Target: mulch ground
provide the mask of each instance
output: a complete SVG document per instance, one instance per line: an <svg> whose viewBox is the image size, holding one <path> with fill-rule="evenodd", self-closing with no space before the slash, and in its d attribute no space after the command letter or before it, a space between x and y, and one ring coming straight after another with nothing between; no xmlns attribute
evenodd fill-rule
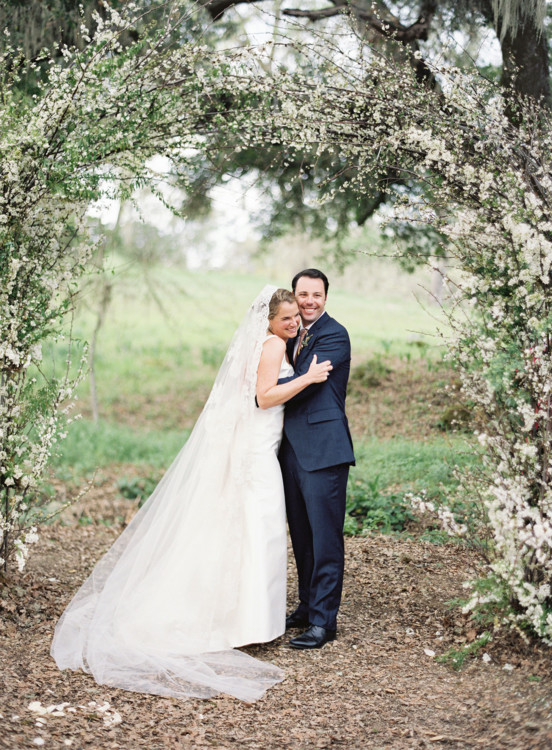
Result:
<svg viewBox="0 0 552 750"><path fill-rule="evenodd" d="M59 672L48 654L54 626L73 592L120 531L119 526L56 524L46 529L24 575L5 580L0 599L2 618L0 629L0 748L104 748L160 750L164 748L338 749L417 748L552 748L552 669L549 649L536 643L524 643L519 636L502 631L458 673L433 657L472 641L478 635L472 623L445 602L462 593L462 582L473 559L469 551L407 539L381 536L347 539L346 579L337 640L317 652L300 652L287 648L288 636L247 651L284 668L286 679L253 705L223 695L209 700L180 700L137 694L97 685L91 677L81 673ZM39 701L41 708L66 703L57 713L41 714L28 708ZM294 588L294 569L290 559L290 605Z"/></svg>
<svg viewBox="0 0 552 750"><path fill-rule="evenodd" d="M381 361L386 371L379 375L376 382L367 383L361 378L366 369L366 362L360 361L352 366L347 399L347 412L352 434L357 441L373 437L383 440L391 438L413 439L417 441L430 439L443 434L443 428L456 427L449 422L456 417L461 406L458 395L458 381L453 372L441 363L432 363L420 358L407 363L397 358L388 357Z"/></svg>
<svg viewBox="0 0 552 750"><path fill-rule="evenodd" d="M119 496L115 481L133 468L120 466L101 469L84 499L64 512L63 521L44 528L25 573L0 582L0 748L146 749L201 748L279 750L418 748L552 749L552 650L538 642L526 642L517 634L502 629L457 672L436 658L452 649L460 650L477 639L481 629L446 602L465 593L462 584L478 565L473 553L456 547L382 535L346 539L346 579L337 640L312 653L288 649L288 636L247 651L284 669L286 678L253 705L223 695L207 701L192 699L182 701L126 692L98 685L85 673L59 672L49 654L54 627L70 598L134 512L136 504ZM453 382L452 374L421 361L402 366L396 361L375 388L354 383L348 401L354 435L422 439L440 434L439 417L455 402L443 389L443 383ZM165 403L153 401L141 405L148 426L167 426ZM178 425L193 421L200 406L200 398L174 417ZM290 559L289 572L290 607L294 605L295 571ZM59 501L75 489L54 481ZM121 405L123 422L137 419ZM171 408L187 399L171 399ZM48 713L39 713L51 706L61 707Z"/></svg>

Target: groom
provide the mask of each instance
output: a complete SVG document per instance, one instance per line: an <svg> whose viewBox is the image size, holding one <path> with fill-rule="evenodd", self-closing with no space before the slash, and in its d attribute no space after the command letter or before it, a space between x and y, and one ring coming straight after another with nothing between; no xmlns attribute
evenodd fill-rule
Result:
<svg viewBox="0 0 552 750"><path fill-rule="evenodd" d="M306 372L315 353L319 362L330 359L333 368L327 381L309 386L286 403L284 422L284 433L279 455L284 484L288 522L298 572L300 604L286 619L286 628L307 628L305 632L290 640L290 646L299 649L319 648L336 637L336 619L341 597L344 566L343 526L345 511L346 489L349 467L354 461L352 442L345 413L345 398L350 366L350 342L347 330L324 311L329 283L325 274L316 269L306 269L295 276L292 283L302 321L302 327L297 337L288 343L288 355L295 368L294 376L277 381L284 384Z"/></svg>

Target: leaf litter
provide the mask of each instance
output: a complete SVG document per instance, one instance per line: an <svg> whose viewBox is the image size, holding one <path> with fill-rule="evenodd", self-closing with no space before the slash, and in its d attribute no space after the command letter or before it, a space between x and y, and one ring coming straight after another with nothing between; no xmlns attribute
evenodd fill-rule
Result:
<svg viewBox="0 0 552 750"><path fill-rule="evenodd" d="M90 675L58 670L49 653L54 627L64 608L101 554L110 547L122 527L95 522L82 526L69 517L68 526L57 523L45 528L26 572L0 581L0 748L110 748L117 750L192 748L283 750L411 748L509 748L523 750L552 747L552 655L548 647L510 631L499 630L485 646L485 654L473 653L458 673L436 659L451 648L460 649L480 636L478 625L445 602L462 595L467 571L478 563L471 552L453 545L438 545L402 537L378 535L346 539L346 573L337 640L312 653L287 648L289 633L273 642L246 648L250 654L281 666L287 677L256 703L248 704L224 695L208 700L179 700L128 692L96 684ZM108 503L106 485L89 501L92 520L102 514L91 506ZM290 608L294 603L295 581L293 561L289 559Z"/></svg>

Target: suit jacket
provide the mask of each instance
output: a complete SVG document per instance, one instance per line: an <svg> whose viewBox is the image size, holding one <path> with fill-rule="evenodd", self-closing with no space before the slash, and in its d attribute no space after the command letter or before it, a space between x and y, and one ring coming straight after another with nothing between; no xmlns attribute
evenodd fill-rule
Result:
<svg viewBox="0 0 552 750"><path fill-rule="evenodd" d="M280 379L278 383L285 383L303 374L308 370L315 353L319 362L330 359L333 366L327 381L310 385L286 403L284 415L284 433L291 444L301 467L307 471L313 471L341 464L355 464L353 446L345 410L346 391L350 368L350 340L346 329L325 312L309 329L306 341L295 362L295 375ZM288 343L288 356L292 362L295 339Z"/></svg>

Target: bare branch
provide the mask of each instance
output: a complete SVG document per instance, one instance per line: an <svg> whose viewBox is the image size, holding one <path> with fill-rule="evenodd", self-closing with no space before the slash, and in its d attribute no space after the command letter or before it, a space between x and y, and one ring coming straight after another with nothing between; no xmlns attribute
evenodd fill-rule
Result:
<svg viewBox="0 0 552 750"><path fill-rule="evenodd" d="M426 40L435 10L436 3L432 0L426 4L423 15L419 17L417 21L409 26L402 25L396 18L389 15L384 22L377 15L353 3L335 0L334 5L317 10L289 9L284 9L283 14L289 17L306 18L313 22L343 14L350 13L356 18L384 37L393 38L403 44L408 44L417 40ZM235 5L246 3L251 4L262 0L206 0L203 4L213 19L220 18L227 9Z"/></svg>
<svg viewBox="0 0 552 750"><path fill-rule="evenodd" d="M227 10L233 6L244 3L248 4L252 4L262 1L260 0L205 0L201 3L213 20L219 19L224 13Z"/></svg>
<svg viewBox="0 0 552 750"><path fill-rule="evenodd" d="M350 8L350 6L346 4L342 4L334 7L327 7L323 9L317 10L283 9L283 14L292 17L302 17L307 18L313 22L318 20L335 16L341 13L346 13Z"/></svg>

